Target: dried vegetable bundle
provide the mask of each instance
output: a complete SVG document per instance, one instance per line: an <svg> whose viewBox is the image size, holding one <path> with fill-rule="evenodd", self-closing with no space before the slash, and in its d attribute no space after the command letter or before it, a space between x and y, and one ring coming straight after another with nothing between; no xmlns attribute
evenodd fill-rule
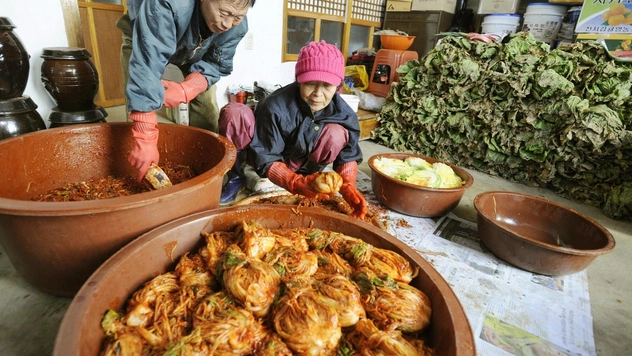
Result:
<svg viewBox="0 0 632 356"><path fill-rule="evenodd" d="M417 272L404 257L392 251L378 248L359 239L336 232L312 228L268 229L253 221L245 221L233 231L202 232L205 243L198 251L183 255L174 270L156 276L133 294L122 311L108 310L100 324L107 336L101 355L394 355L434 355L435 351L423 342L423 333L430 324L431 302L425 294L409 284Z"/></svg>
<svg viewBox="0 0 632 356"><path fill-rule="evenodd" d="M547 44L535 40L528 31L509 36L507 43L488 43L472 41L459 34L448 35L420 61L410 61L398 68L401 80L393 84L386 103L379 114L378 127L371 132L374 140L399 151L410 151L529 185L547 188L564 197L601 208L607 216L617 219L632 219L632 99L630 95L632 84L632 65L613 62L597 42L577 42L566 50L557 49L550 51Z"/></svg>

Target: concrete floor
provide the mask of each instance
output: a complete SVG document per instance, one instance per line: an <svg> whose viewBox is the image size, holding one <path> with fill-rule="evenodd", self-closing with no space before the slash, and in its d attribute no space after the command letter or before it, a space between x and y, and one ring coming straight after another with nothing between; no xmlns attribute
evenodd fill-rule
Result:
<svg viewBox="0 0 632 356"><path fill-rule="evenodd" d="M598 355L609 356L628 355L632 354L632 284L632 275L627 268L627 264L632 262L632 221L617 221L607 218L598 209L566 200L546 190L525 186L475 171L469 170L474 178L474 184L465 194L454 213L461 218L475 221L476 213L473 204L474 197L479 193L490 190L500 190L517 191L547 198L572 208L594 219L604 226L614 235L617 245L613 252L597 258L587 269L596 349ZM56 297L39 291L27 284L18 275L0 246L0 355L8 356L51 355L58 327L72 299ZM359 168L370 176L370 170L366 162L372 154L394 151L368 140L360 143L365 159ZM107 121L118 121L125 120L124 111L121 107L108 108L109 116Z"/></svg>

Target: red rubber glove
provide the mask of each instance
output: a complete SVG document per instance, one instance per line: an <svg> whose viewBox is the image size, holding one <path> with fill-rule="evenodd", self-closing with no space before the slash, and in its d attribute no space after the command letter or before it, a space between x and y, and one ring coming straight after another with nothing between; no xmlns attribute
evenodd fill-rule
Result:
<svg viewBox="0 0 632 356"><path fill-rule="evenodd" d="M201 93L207 90L208 86L208 82L204 76L198 72L193 72L185 77L184 82L180 83L167 80L161 80L162 83L165 89L164 100L163 105L169 108L177 107L181 103L188 103Z"/></svg>
<svg viewBox="0 0 632 356"><path fill-rule="evenodd" d="M357 162L353 161L352 162L348 162L340 166L336 167L335 171L340 174L343 180L343 184L340 189L340 193L345 200L354 210L353 216L363 220L368 210L366 200L362 194L356 187L358 168Z"/></svg>
<svg viewBox="0 0 632 356"><path fill-rule="evenodd" d="M267 175L271 182L287 190L293 194L299 194L308 198L325 199L329 199L329 195L313 191L310 187L311 182L318 177L318 172L307 176L304 176L296 173L289 169L285 163L279 162L275 162L268 168Z"/></svg>
<svg viewBox="0 0 632 356"><path fill-rule="evenodd" d="M151 163L159 164L159 154L157 144L159 133L157 125L157 116L155 111L145 112L131 111L130 118L133 122L132 133L135 140L135 146L128 157L129 163L139 170L138 181L141 182L150 166Z"/></svg>

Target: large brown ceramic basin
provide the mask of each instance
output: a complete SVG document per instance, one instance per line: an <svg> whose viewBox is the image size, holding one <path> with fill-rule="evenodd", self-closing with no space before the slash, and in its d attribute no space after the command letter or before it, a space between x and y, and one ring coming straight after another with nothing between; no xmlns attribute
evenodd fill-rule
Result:
<svg viewBox="0 0 632 356"><path fill-rule="evenodd" d="M120 176L137 173L126 160L133 146L130 122L71 126L39 131L0 141L0 241L17 272L29 283L43 291L62 296L73 296L93 271L110 256L130 241L153 228L180 217L196 212L218 207L223 176L236 160L236 149L227 139L209 131L179 125L159 124L160 136L158 145L162 162L166 159L172 162L190 166L200 175L188 181L165 189L119 198L74 202L38 202L28 200L32 197L63 186L67 183L87 180L93 177Z"/></svg>
<svg viewBox="0 0 632 356"><path fill-rule="evenodd" d="M477 212L478 229L482 242L494 254L508 263L528 271L548 275L564 275L578 272L584 269L598 256L611 252L615 246L615 240L608 230L592 219L558 203L534 196L516 192L498 191L489 191L477 195L474 200L474 205Z"/></svg>
<svg viewBox="0 0 632 356"><path fill-rule="evenodd" d="M415 251L379 228L341 214L315 208L301 208L299 213L291 206L251 205L217 209L192 215L166 224L138 238L110 258L90 277L75 297L65 315L57 335L54 352L54 356L79 355L98 355L105 335L100 326L101 319L108 309L120 309L133 292L143 283L159 274L173 269L179 257L185 253L199 248L203 241L199 233L234 229L242 220L255 220L269 228L290 228L311 226L336 231L359 238L378 247L393 250L404 256L415 266L420 268L419 275L410 283L428 295L433 309L430 326L427 332L429 345L436 348L439 355L455 355L466 356L475 355L475 347L471 327L460 303L451 288L438 272Z"/></svg>
<svg viewBox="0 0 632 356"><path fill-rule="evenodd" d="M386 153L384 154L377 154L369 158L368 164L371 169L371 180L373 192L378 200L387 207L397 212L416 217L436 217L445 215L457 207L466 190L473 185L474 179L466 170L448 162L425 156L412 153ZM408 183L389 176L376 168L375 161L381 158L404 160L409 157L419 157L430 163L441 162L451 167L455 173L463 180L464 184L457 188L432 188Z"/></svg>

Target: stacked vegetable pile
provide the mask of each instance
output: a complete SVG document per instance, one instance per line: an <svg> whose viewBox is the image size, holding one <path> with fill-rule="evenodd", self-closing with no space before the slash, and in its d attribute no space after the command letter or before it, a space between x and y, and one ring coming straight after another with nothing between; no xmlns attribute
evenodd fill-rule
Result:
<svg viewBox="0 0 632 356"><path fill-rule="evenodd" d="M401 80L393 84L387 100L379 115L378 126L372 133L373 140L399 151L410 151L529 185L547 188L564 197L601 208L608 217L619 219L632 219L632 100L630 93L632 82L632 65L613 62L598 42L577 42L568 50L549 50L548 44L536 41L529 32L520 32L510 37L506 44L471 41L458 34L446 37L420 61L410 61L398 68Z"/></svg>

